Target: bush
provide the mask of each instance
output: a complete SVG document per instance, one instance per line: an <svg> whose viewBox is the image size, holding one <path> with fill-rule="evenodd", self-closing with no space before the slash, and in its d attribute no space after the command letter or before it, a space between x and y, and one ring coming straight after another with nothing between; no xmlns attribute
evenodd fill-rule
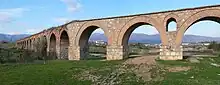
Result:
<svg viewBox="0 0 220 85"><path fill-rule="evenodd" d="M212 41L208 47L209 49L213 49L215 51L220 51L220 43L218 43L214 41L213 42Z"/></svg>

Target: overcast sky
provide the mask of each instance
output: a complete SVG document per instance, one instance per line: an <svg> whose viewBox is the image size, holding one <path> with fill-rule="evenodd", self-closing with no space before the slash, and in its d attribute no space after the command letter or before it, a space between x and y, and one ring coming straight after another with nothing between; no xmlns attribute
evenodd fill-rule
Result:
<svg viewBox="0 0 220 85"><path fill-rule="evenodd" d="M53 26L57 26L69 21L79 19L87 19L105 17L125 15L144 13L148 13L153 12L169 10L184 8L195 7L210 5L220 4L220 0L1 0L0 7L0 33L11 34L31 34L36 33ZM186 34L202 35L205 36L220 37L220 24L212 21L203 21L197 23L192 26L187 30ZM154 34L158 33L154 27L144 25L138 28L134 32L136 33ZM171 23L170 25L171 31L174 27L175 30L175 23ZM95 32L101 32L99 30Z"/></svg>

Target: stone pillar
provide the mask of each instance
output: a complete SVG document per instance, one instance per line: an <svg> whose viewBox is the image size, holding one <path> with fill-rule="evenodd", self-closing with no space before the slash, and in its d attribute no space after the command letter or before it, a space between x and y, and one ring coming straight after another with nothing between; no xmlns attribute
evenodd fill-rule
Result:
<svg viewBox="0 0 220 85"><path fill-rule="evenodd" d="M58 38L56 41L56 51L57 59L61 59L60 50L60 40Z"/></svg>
<svg viewBox="0 0 220 85"><path fill-rule="evenodd" d="M110 45L108 46L107 47L107 57L106 55L108 61L109 60L121 60L127 58L128 58L129 54L127 53L129 53L129 49L127 47L119 45Z"/></svg>
<svg viewBox="0 0 220 85"><path fill-rule="evenodd" d="M160 59L163 60L182 60L183 58L183 50L182 46L179 46L175 48L171 48L170 46L161 46L160 53Z"/></svg>
<svg viewBox="0 0 220 85"><path fill-rule="evenodd" d="M60 58L63 59L68 59L68 52L69 44L69 40L61 40L60 43Z"/></svg>
<svg viewBox="0 0 220 85"><path fill-rule="evenodd" d="M31 46L31 50L34 51L34 41L32 41Z"/></svg>
<svg viewBox="0 0 220 85"><path fill-rule="evenodd" d="M169 44L167 45L162 45L160 48L160 59L163 60L182 60L183 58L183 50L182 46L175 45L177 44L175 43L176 37L176 33L178 32L174 31L171 31L173 32L167 32Z"/></svg>
<svg viewBox="0 0 220 85"><path fill-rule="evenodd" d="M31 43L29 39L28 41L28 49L30 52L31 48Z"/></svg>
<svg viewBox="0 0 220 85"><path fill-rule="evenodd" d="M71 60L80 60L80 51L78 50L79 48L75 46L70 45L68 49L69 49L68 54L68 59Z"/></svg>
<svg viewBox="0 0 220 85"><path fill-rule="evenodd" d="M81 60L86 59L86 58L89 54L87 50L89 49L87 47L83 48L80 48L80 46L69 46L68 57L69 60Z"/></svg>
<svg viewBox="0 0 220 85"><path fill-rule="evenodd" d="M26 41L25 46L26 51L28 48L28 42L26 40L25 43Z"/></svg>
<svg viewBox="0 0 220 85"><path fill-rule="evenodd" d="M47 43L47 55L49 58L50 52L50 42L49 38L46 39ZM36 41L37 41L37 40L36 39ZM36 51L37 51L37 50L36 49Z"/></svg>
<svg viewBox="0 0 220 85"><path fill-rule="evenodd" d="M36 52L37 52L37 46L36 48L37 43L36 45L37 41L35 41L37 40L33 41L33 51Z"/></svg>

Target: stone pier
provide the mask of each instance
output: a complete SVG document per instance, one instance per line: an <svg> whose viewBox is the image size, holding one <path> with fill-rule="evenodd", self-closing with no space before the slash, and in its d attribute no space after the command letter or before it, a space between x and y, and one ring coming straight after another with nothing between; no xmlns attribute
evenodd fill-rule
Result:
<svg viewBox="0 0 220 85"><path fill-rule="evenodd" d="M182 46L178 45L176 45L175 40L176 40L176 36L177 32L175 31L170 31L172 32L167 32L167 36L169 44L167 45L162 45L160 48L160 59L163 60L182 60L183 58L183 50Z"/></svg>
<svg viewBox="0 0 220 85"><path fill-rule="evenodd" d="M160 59L163 60L182 60L183 58L183 50L182 46L176 47L177 48L172 48L169 46L161 46L160 53Z"/></svg>
<svg viewBox="0 0 220 85"><path fill-rule="evenodd" d="M107 46L107 57L106 55L107 60L121 60L127 58L128 58L129 54L129 49L127 47L123 46L119 45L121 46L114 45L112 46Z"/></svg>

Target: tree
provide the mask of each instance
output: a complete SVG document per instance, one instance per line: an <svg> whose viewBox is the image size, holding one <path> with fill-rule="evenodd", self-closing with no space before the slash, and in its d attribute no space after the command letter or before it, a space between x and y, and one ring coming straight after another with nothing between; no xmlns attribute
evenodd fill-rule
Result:
<svg viewBox="0 0 220 85"><path fill-rule="evenodd" d="M217 41L212 41L208 47L209 49L213 49L215 51L220 51L220 43L215 42Z"/></svg>
<svg viewBox="0 0 220 85"><path fill-rule="evenodd" d="M44 60L44 64L45 64L48 58L47 55L47 50L46 52L47 46L47 41L45 37L40 37L40 38L36 40L34 44L36 53L37 59L41 59Z"/></svg>

